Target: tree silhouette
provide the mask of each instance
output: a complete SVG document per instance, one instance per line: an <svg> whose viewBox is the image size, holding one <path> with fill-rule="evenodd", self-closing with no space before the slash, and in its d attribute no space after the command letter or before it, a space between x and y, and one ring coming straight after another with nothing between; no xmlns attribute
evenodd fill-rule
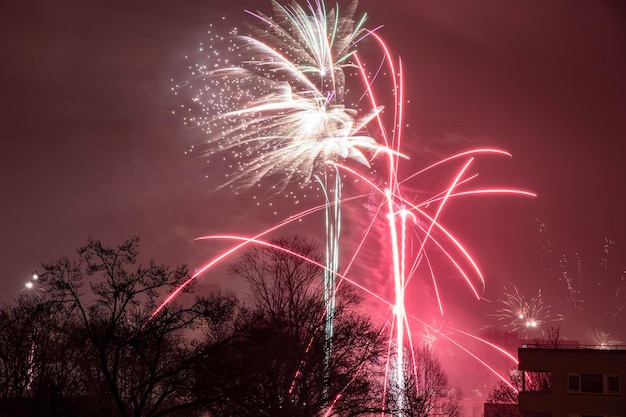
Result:
<svg viewBox="0 0 626 417"><path fill-rule="evenodd" d="M243 314L238 330L238 338L231 343L228 349L220 350L221 358L210 363L223 363L223 369L203 369L202 374L208 380L225 379L223 415L270 417L287 416L355 415L369 411L380 404L373 403L377 383L374 370L381 355L380 331L364 316L358 312L359 298L344 285L338 292L330 376L327 381L324 376L324 329L323 272L319 267L284 251L265 247L254 247L244 252L230 268L231 274L244 279L250 285L252 306ZM316 261L322 259L315 244L299 235L275 240L274 244Z"/></svg>
<svg viewBox="0 0 626 417"><path fill-rule="evenodd" d="M448 378L435 354L429 347L414 348L413 353L407 356L413 360L407 361L404 372L405 378L404 387L406 395L402 397L402 402L394 394L398 388L391 381L387 394L387 413L407 417L421 417L434 416L457 417L462 416L461 393L458 389L451 387Z"/></svg>
<svg viewBox="0 0 626 417"><path fill-rule="evenodd" d="M78 365L79 341L71 331L73 324L57 307L49 303L42 303L40 300L22 296L14 306L3 306L0 310L0 415L25 416L33 417L48 415L62 416L71 415L75 412L72 401L81 391L84 381Z"/></svg>
<svg viewBox="0 0 626 417"><path fill-rule="evenodd" d="M522 388L522 373L518 371L513 371L510 376L510 381L515 389L514 389L500 380L489 394L486 401L485 410L485 417L521 417L522 413L519 409L519 397L518 393Z"/></svg>
<svg viewBox="0 0 626 417"><path fill-rule="evenodd" d="M44 266L44 271L40 276L40 283L46 288L45 299L62 310L76 325L73 331L83 341L81 371L86 379L86 394L100 416L160 416L198 408L203 402L192 395L192 368L202 355L200 341L192 335L203 325L217 325L229 320L235 311L236 300L232 297L213 294L207 298L197 298L187 306L171 303L152 318L160 296L170 292L188 279L188 271L183 265L174 269L150 261L148 265L134 267L138 254L138 238L131 238L115 248L104 246L101 242L90 239L87 245L79 249L75 261L66 256Z"/></svg>
<svg viewBox="0 0 626 417"><path fill-rule="evenodd" d="M161 299L190 278L185 267L170 268L151 261L145 266L137 265L138 238L132 238L113 248L91 239L71 258L67 256L43 265L38 296L22 296L12 305L0 306L0 416L29 417L67 416L138 417L182 416L300 417L353 416L376 413L409 417L430 415L457 416L459 394L448 386L447 379L433 355L426 351L415 352L416 366L406 370L407 403L384 402L387 344L382 340L384 332L364 314L363 298L346 283L337 286L330 368L326 367L327 351L322 268L316 263L322 259L317 244L298 235L274 240L279 249L260 246L245 250L228 271L248 284L251 291L245 304L232 295L214 293L204 297L183 297L156 312Z"/></svg>

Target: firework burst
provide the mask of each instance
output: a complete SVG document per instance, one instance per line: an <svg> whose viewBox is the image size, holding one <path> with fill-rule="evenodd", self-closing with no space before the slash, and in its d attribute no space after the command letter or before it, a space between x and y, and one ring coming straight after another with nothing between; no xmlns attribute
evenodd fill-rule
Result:
<svg viewBox="0 0 626 417"><path fill-rule="evenodd" d="M622 345L622 340L613 339L609 333L598 329L591 329L585 336L585 340L588 344L604 349L610 349Z"/></svg>
<svg viewBox="0 0 626 417"><path fill-rule="evenodd" d="M315 180L320 184L325 200L320 206L293 215L288 219L253 236L206 236L201 239L229 239L241 242L205 264L188 282L192 281L231 254L248 244L265 245L264 236L315 211L324 211L326 219L326 264L318 266L325 271L326 318L331 317L336 287L345 281L369 293L391 308L389 354L390 379L399 405L404 403L405 348L413 345L405 301L407 288L412 280L427 282L432 288L440 314L444 313L432 252L441 253L477 300L484 286L482 273L467 249L442 223L442 214L452 201L468 195L495 194L535 195L521 190L469 187L476 176L471 170L478 155L511 155L496 149L475 149L451 156L405 178L398 178L404 122L402 67L379 34L363 29L364 17L355 21L356 2L351 2L340 14L339 7L328 11L320 0L305 8L295 4L288 7L273 1L274 16L249 12L256 20L247 36L234 29L228 37L214 36L207 50L209 63L191 65L192 75L186 82L176 86L174 91L191 93L191 101L184 121L204 134L198 150L210 159L221 153L230 155L233 169L218 187L248 187L267 177L274 180L279 188L294 182L302 186ZM373 214L346 267L339 271L339 243L342 196L341 175L357 178L372 190ZM390 301L349 277L349 271L358 258L360 251L372 237L368 232L384 219L385 238L389 270L381 274L393 276L394 302ZM382 117L381 101L374 92L381 65L370 68L356 52L356 46L365 36L380 47L392 90L390 116ZM459 164L445 188L417 202L405 195L406 182L438 167L454 163ZM379 164L385 172L385 178L373 178L360 167L368 167L376 156L385 156ZM440 337L450 340L449 336L432 327L428 327L432 339ZM327 321L327 340L332 340L332 321ZM184 284L156 310L154 315L182 289ZM471 356L489 368L483 361L464 349ZM229 57L220 56L224 50ZM356 168L347 162L356 162Z"/></svg>
<svg viewBox="0 0 626 417"><path fill-rule="evenodd" d="M380 106L361 111L345 102L346 81L345 68L351 66L356 44L364 36L362 27L365 17L357 24L352 23L357 3L351 2L342 15L335 9L327 10L322 2L310 3L308 10L296 4L288 8L273 1L275 18L259 13L249 13L257 19L258 26L251 26L252 35L243 36L235 29L227 39L215 37L226 44L229 58L219 57L221 50L210 46L207 59L214 64L195 64L191 66L192 75L187 81L174 87L175 92L191 93L192 106L187 109L186 124L203 130L203 142L197 147L201 155L210 157L218 153L230 153L236 167L219 186L250 187L266 176L277 182L279 190L290 183L308 184L317 172L325 171L325 161L353 160L365 167L378 152L390 152L367 133L367 126L383 111Z"/></svg>
<svg viewBox="0 0 626 417"><path fill-rule="evenodd" d="M563 246L552 243L545 222L539 222L539 236L543 239L542 249L544 272L546 277L545 284L552 298L552 303L564 312L570 322L576 322L580 327L593 329L600 328L613 334L617 334L623 339L623 330L624 326L620 324L626 304L626 269L624 262L624 244L607 237L595 243L599 245L564 250ZM580 333L576 336L584 340L603 339ZM589 344L603 344L591 342Z"/></svg>
<svg viewBox="0 0 626 417"><path fill-rule="evenodd" d="M231 151L239 160L237 172L221 186L237 184L246 187L257 184L261 178L270 177L277 181L276 188L282 189L294 181L305 186L315 177L325 197L326 239L326 259L324 284L326 305L326 363L329 364L332 352L333 324L337 272L339 267L339 244L341 217L341 178L336 168L328 168L327 162L350 160L369 167L369 159L386 150L367 134L366 127L381 113L382 107L374 107L360 116L357 109L346 107L344 100L346 88L344 68L354 65L350 60L357 42L362 37L364 17L355 25L354 18L357 3L353 1L341 15L338 6L328 12L323 2L308 3L308 10L295 3L290 8L273 1L274 18L259 12L248 12L257 19L257 26L251 26L251 36L232 36L230 53L237 56L236 62L224 61L224 67L212 69L206 66L198 66L189 86L200 80L201 87L192 100L202 111L197 123L207 134L205 146L209 153Z"/></svg>
<svg viewBox="0 0 626 417"><path fill-rule="evenodd" d="M498 301L501 306L493 316L497 318L498 325L503 328L510 331L526 334L544 334L546 329L545 326L560 320L560 316L556 319L551 318L549 305L545 305L542 296L541 290L539 289L536 296L528 298L519 293L518 289L514 286L510 292L505 286L502 297Z"/></svg>

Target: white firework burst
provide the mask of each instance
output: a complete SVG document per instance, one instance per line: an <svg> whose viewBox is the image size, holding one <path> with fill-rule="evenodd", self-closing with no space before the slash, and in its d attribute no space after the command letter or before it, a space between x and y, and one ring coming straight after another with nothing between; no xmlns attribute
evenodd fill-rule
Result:
<svg viewBox="0 0 626 417"><path fill-rule="evenodd" d="M357 42L364 36L363 18L357 23L353 22L357 2L351 2L342 16L337 9L327 10L321 1L310 5L306 9L296 4L288 7L273 2L274 18L258 13L250 13L259 19L260 24L251 28L252 36L240 36L236 30L227 40L217 36L212 41L227 42L231 59L219 58L216 51L224 48L209 47L209 58L215 63L193 66L193 77L175 89L190 88L193 93L192 101L198 114L185 118L188 124L201 128L205 135L199 150L202 155L208 156L229 151L236 165L222 186L235 184L240 187L250 187L262 178L271 176L283 187L292 182L309 183L317 170L329 161L352 160L365 166L380 152L389 152L388 148L377 143L367 132L367 125L382 111L382 107L359 110L347 106L344 99L345 85L345 68L350 66Z"/></svg>

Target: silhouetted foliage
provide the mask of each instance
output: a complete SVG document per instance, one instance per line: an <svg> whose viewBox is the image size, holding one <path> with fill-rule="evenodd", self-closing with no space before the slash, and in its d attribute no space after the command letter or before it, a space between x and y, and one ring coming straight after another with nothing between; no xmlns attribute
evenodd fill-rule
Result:
<svg viewBox="0 0 626 417"><path fill-rule="evenodd" d="M510 381L513 388L502 381L499 381L489 394L486 402L485 411L486 417L521 417L521 413L518 406L519 400L518 391L522 389L522 373L518 371L511 372Z"/></svg>
<svg viewBox="0 0 626 417"><path fill-rule="evenodd" d="M373 403L375 386L378 382L373 371L381 355L380 330L374 327L368 319L358 312L359 298L345 285L338 291L334 322L333 347L329 379L325 380L324 364L325 342L324 298L322 293L323 273L318 266L284 251L265 247L254 247L244 252L229 270L233 275L245 279L250 286L252 306L240 324L238 336L226 350L221 351L223 357L210 363L222 363L224 368L215 371L223 374L225 403L220 415L255 416L288 416L355 415L369 411L380 405ZM314 243L298 236L276 240L272 243L319 262L321 257ZM210 380L217 377L203 369L203 375Z"/></svg>
<svg viewBox="0 0 626 417"><path fill-rule="evenodd" d="M80 359L79 354L80 341L72 331L74 324L56 306L26 297L21 297L15 306L4 306L0 311L0 414L4 415L33 417L46 415L69 416L76 414L71 401L81 390L84 380L79 368Z"/></svg>
<svg viewBox="0 0 626 417"><path fill-rule="evenodd" d="M460 389L451 387L448 378L434 352L426 347L414 349L413 353L408 352L407 360L405 365L403 387L405 394L402 398L396 394L399 387L395 386L393 380L390 384L387 397L388 413L408 417L421 417L434 416L457 417L462 416L461 397Z"/></svg>
<svg viewBox="0 0 626 417"><path fill-rule="evenodd" d="M203 348L194 333L199 331L201 326L217 326L233 317L237 302L234 298L215 294L207 298L197 298L186 306L173 302L153 317L160 295L169 293L188 279L187 269L183 266L173 269L151 262L146 266L134 266L138 253L138 238L133 238L114 248L105 246L99 241L89 240L87 245L78 250L76 260L65 257L43 265L44 270L38 283L46 289L37 305L64 317L63 321L42 328L45 340L28 342L35 352L48 351L51 341L71 339L75 344L64 349L67 355L47 361L38 356L31 360L35 365L59 368L48 373L56 378L66 370L72 370L81 376L80 385L71 391L72 399L82 399L82 413L103 416L160 416L199 409L203 402L192 395L192 371L194 363L201 357ZM30 398L38 395L32 390L40 384L52 388L54 380L46 381L42 372L33 373L28 389ZM61 361L71 360L69 368ZM36 335L36 328L27 332Z"/></svg>
<svg viewBox="0 0 626 417"><path fill-rule="evenodd" d="M233 296L215 293L202 297L181 297L155 313L162 299L190 278L185 267L170 268L151 261L145 266L137 265L138 239L133 238L114 248L92 239L73 258L67 257L45 264L37 282L40 292L20 297L13 304L0 307L0 416L25 417L72 416L132 417L188 416L291 417L352 416L375 413L409 416L442 415L457 416L458 395L450 388L438 363L424 352L418 352L418 364L407 381L407 389L412 391L402 409L385 406L383 399L386 386L385 367L388 346L381 338L382 333L363 312L362 300L350 286L342 283L337 288L330 366L326 366L327 350L323 273L318 264L322 257L315 243L296 235L272 242L288 251L260 246L245 250L229 271L249 284L250 294L246 305ZM309 262L293 253L315 261Z"/></svg>

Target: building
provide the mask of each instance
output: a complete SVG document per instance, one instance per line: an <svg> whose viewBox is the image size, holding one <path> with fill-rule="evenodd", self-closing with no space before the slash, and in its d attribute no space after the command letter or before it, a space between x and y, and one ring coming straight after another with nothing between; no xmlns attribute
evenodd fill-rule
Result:
<svg viewBox="0 0 626 417"><path fill-rule="evenodd" d="M622 381L626 380L626 346L607 346L599 347L562 345L550 346L543 344L525 344L518 349L519 369L522 373L522 389L519 394L519 408L523 415L529 417L626 417L626 390L622 388Z"/></svg>

